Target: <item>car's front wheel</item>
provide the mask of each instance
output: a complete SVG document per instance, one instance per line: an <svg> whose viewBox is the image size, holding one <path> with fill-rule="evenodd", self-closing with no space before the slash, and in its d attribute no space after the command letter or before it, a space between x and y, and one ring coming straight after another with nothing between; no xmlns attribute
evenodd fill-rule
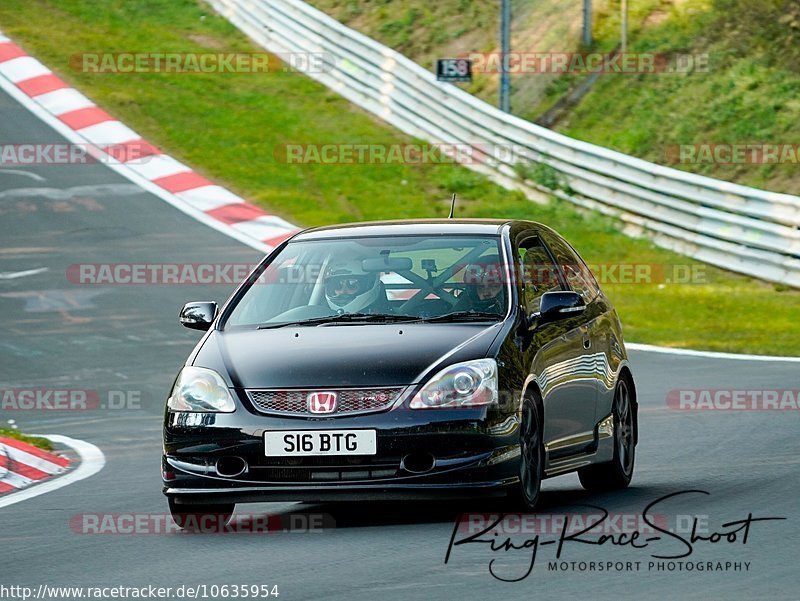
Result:
<svg viewBox="0 0 800 601"><path fill-rule="evenodd" d="M168 501L170 513L175 523L183 530L194 532L221 532L230 521L236 505L232 503L222 504L180 504L173 498L169 496Z"/></svg>
<svg viewBox="0 0 800 601"><path fill-rule="evenodd" d="M625 488L629 485L633 475L635 456L635 436L634 409L631 391L628 382L621 378L617 385L613 404L614 438L614 455L611 462L586 467L578 471L580 482L584 488L595 491L620 489Z"/></svg>
<svg viewBox="0 0 800 601"><path fill-rule="evenodd" d="M518 508L524 510L531 510L535 509L540 494L543 471L543 463L544 455L542 441L542 431L538 411L533 399L525 399L522 410L520 432L520 479L510 496L513 504Z"/></svg>

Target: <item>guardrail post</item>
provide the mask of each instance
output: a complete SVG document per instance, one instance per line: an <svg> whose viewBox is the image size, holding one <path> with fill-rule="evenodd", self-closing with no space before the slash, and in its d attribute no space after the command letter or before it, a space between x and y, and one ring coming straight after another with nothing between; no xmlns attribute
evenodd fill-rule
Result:
<svg viewBox="0 0 800 601"><path fill-rule="evenodd" d="M511 0L501 0L501 71L500 94L500 109L505 112L510 112L510 84L508 66L510 47Z"/></svg>
<svg viewBox="0 0 800 601"><path fill-rule="evenodd" d="M592 15L591 0L583 0L583 45L588 48L592 43Z"/></svg>

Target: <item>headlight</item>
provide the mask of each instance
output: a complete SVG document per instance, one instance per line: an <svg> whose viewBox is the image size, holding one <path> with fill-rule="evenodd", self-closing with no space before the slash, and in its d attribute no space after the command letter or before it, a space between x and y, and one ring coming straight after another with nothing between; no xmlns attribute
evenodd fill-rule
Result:
<svg viewBox="0 0 800 601"><path fill-rule="evenodd" d="M411 401L410 405L412 409L457 407L472 407L496 403L498 399L497 364L494 359L481 359L452 365L444 369L431 378L421 391L416 394Z"/></svg>
<svg viewBox="0 0 800 601"><path fill-rule="evenodd" d="M231 412L235 411L235 405L225 382L217 372L204 368L187 366L182 369L177 379L167 402L167 406L171 411L194 412Z"/></svg>

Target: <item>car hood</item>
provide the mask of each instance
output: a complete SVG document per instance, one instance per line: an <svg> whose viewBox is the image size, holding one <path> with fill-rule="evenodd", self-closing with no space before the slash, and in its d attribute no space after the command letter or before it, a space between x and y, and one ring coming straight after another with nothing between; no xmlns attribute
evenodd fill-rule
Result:
<svg viewBox="0 0 800 601"><path fill-rule="evenodd" d="M215 369L233 386L239 388L347 387L374 386L397 386L415 383L429 376L429 371L439 367L439 360L449 353L445 364L485 357L492 342L500 330L502 322L492 324L416 324L342 325L318 327L288 327L276 329L212 331L194 359L193 365Z"/></svg>

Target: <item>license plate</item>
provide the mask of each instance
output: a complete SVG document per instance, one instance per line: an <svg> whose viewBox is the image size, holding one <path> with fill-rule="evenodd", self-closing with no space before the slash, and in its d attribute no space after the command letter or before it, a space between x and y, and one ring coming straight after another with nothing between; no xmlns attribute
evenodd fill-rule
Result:
<svg viewBox="0 0 800 601"><path fill-rule="evenodd" d="M265 451L265 456L308 456L331 455L376 455L376 430L292 430L290 431L269 431L264 433Z"/></svg>

